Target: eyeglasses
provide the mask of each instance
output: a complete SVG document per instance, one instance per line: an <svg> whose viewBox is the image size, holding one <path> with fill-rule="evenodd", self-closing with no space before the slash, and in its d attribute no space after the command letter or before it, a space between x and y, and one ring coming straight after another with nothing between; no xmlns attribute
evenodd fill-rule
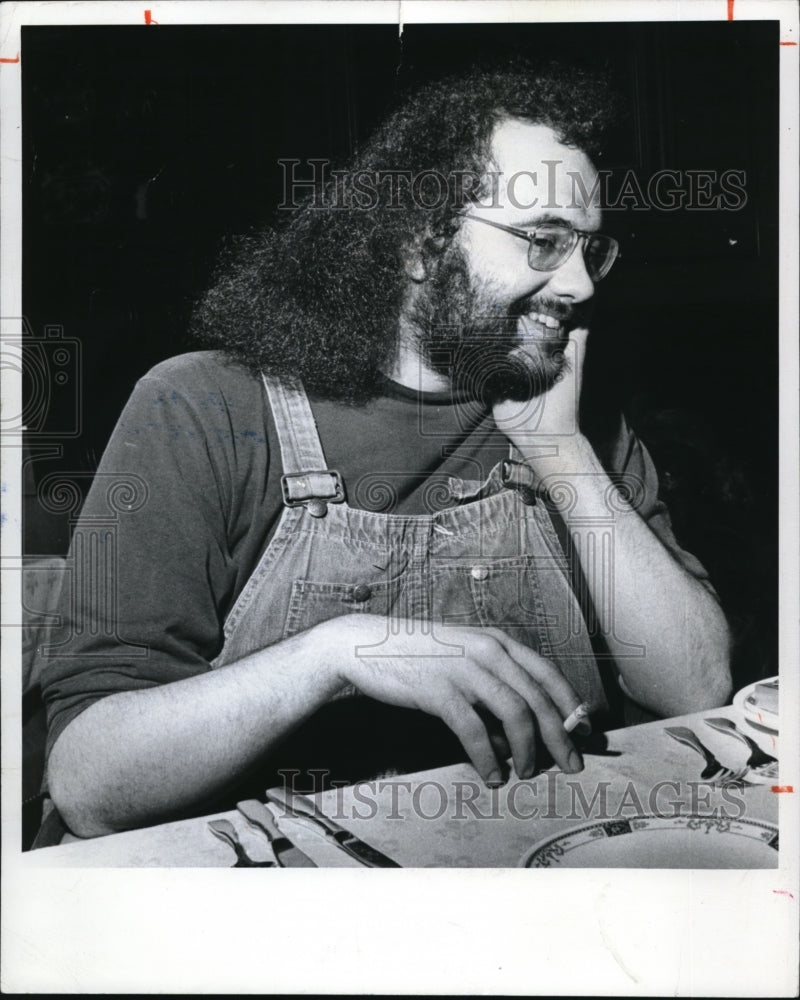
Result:
<svg viewBox="0 0 800 1000"><path fill-rule="evenodd" d="M484 223L528 241L528 265L536 271L548 271L557 269L569 259L579 242L583 242L583 253L586 270L592 281L597 282L606 276L619 255L619 244L614 238L597 233L591 233L553 222L544 222L529 230L512 227L478 216L466 214L465 218Z"/></svg>

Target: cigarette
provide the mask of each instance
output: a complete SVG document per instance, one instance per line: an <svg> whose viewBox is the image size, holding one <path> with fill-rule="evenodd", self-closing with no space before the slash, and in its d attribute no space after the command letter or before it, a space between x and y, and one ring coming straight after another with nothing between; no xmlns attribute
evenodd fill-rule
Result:
<svg viewBox="0 0 800 1000"><path fill-rule="evenodd" d="M587 735L591 733L591 724L589 720L589 707L587 703L581 703L564 721L563 728L567 733L576 730L579 735Z"/></svg>

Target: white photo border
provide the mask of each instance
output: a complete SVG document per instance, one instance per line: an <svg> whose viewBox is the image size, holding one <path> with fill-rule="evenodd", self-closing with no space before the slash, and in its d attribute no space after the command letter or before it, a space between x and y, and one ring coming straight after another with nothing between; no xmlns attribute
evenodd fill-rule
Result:
<svg viewBox="0 0 800 1000"><path fill-rule="evenodd" d="M38 24L143 24L148 12L152 24L320 23L403 23L672 20L779 20L781 25L780 198L780 426L780 567L781 749L792 794L781 795L781 868L770 871L660 871L592 870L531 873L505 870L345 871L250 872L247 879L227 870L44 870L20 850L20 676L19 606L18 577L21 515L20 444L8 440L2 452L3 512L3 774L2 987L6 992L211 993L369 993L674 996L790 996L796 994L798 941L798 774L798 671L800 659L798 568L798 274L798 12L793 0L665 0L468 2L338 2L124 2L116 3L7 3L0 10L0 23L2 274L0 317L21 317L21 239L20 26ZM20 379L3 369L2 406L21 413Z"/></svg>

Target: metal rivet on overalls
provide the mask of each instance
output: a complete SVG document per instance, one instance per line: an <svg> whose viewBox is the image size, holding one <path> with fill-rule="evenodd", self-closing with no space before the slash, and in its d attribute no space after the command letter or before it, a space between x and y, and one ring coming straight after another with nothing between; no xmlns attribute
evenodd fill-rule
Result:
<svg viewBox="0 0 800 1000"><path fill-rule="evenodd" d="M367 584L358 584L353 590L352 595L352 599L357 602L360 603L367 601L372 595L372 590Z"/></svg>
<svg viewBox="0 0 800 1000"><path fill-rule="evenodd" d="M318 518L326 515L327 511L327 504L324 500L316 499L312 499L305 504L306 508L311 515Z"/></svg>
<svg viewBox="0 0 800 1000"><path fill-rule="evenodd" d="M482 566L474 566L471 570L471 574L474 579L478 581L483 581L487 579L489 575L489 570L486 566Z"/></svg>

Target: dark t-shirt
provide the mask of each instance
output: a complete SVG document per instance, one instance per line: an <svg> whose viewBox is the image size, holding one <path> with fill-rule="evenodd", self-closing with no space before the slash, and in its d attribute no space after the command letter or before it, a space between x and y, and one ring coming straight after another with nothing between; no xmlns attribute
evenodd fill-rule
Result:
<svg viewBox="0 0 800 1000"><path fill-rule="evenodd" d="M48 711L48 749L71 720L96 700L119 691L151 687L205 672L222 647L224 621L262 554L282 513L280 449L262 381L212 351L183 355L158 365L137 384L109 443L81 515L81 524L72 545L73 578L93 585L68 588L61 603L64 629L53 637L60 654L42 660L42 687ZM424 489L433 474L443 472L469 480L485 480L499 461L508 457L508 443L477 403L444 393L418 393L389 382L384 396L362 407L311 398L311 404L328 466L341 472L351 507L410 515L430 513L437 492ZM657 477L649 456L624 422L603 457L608 470L633 474L645 484L640 514L669 550L698 580L707 578L702 566L675 542L664 505L657 499ZM70 612L70 588L74 593L76 611Z"/></svg>

